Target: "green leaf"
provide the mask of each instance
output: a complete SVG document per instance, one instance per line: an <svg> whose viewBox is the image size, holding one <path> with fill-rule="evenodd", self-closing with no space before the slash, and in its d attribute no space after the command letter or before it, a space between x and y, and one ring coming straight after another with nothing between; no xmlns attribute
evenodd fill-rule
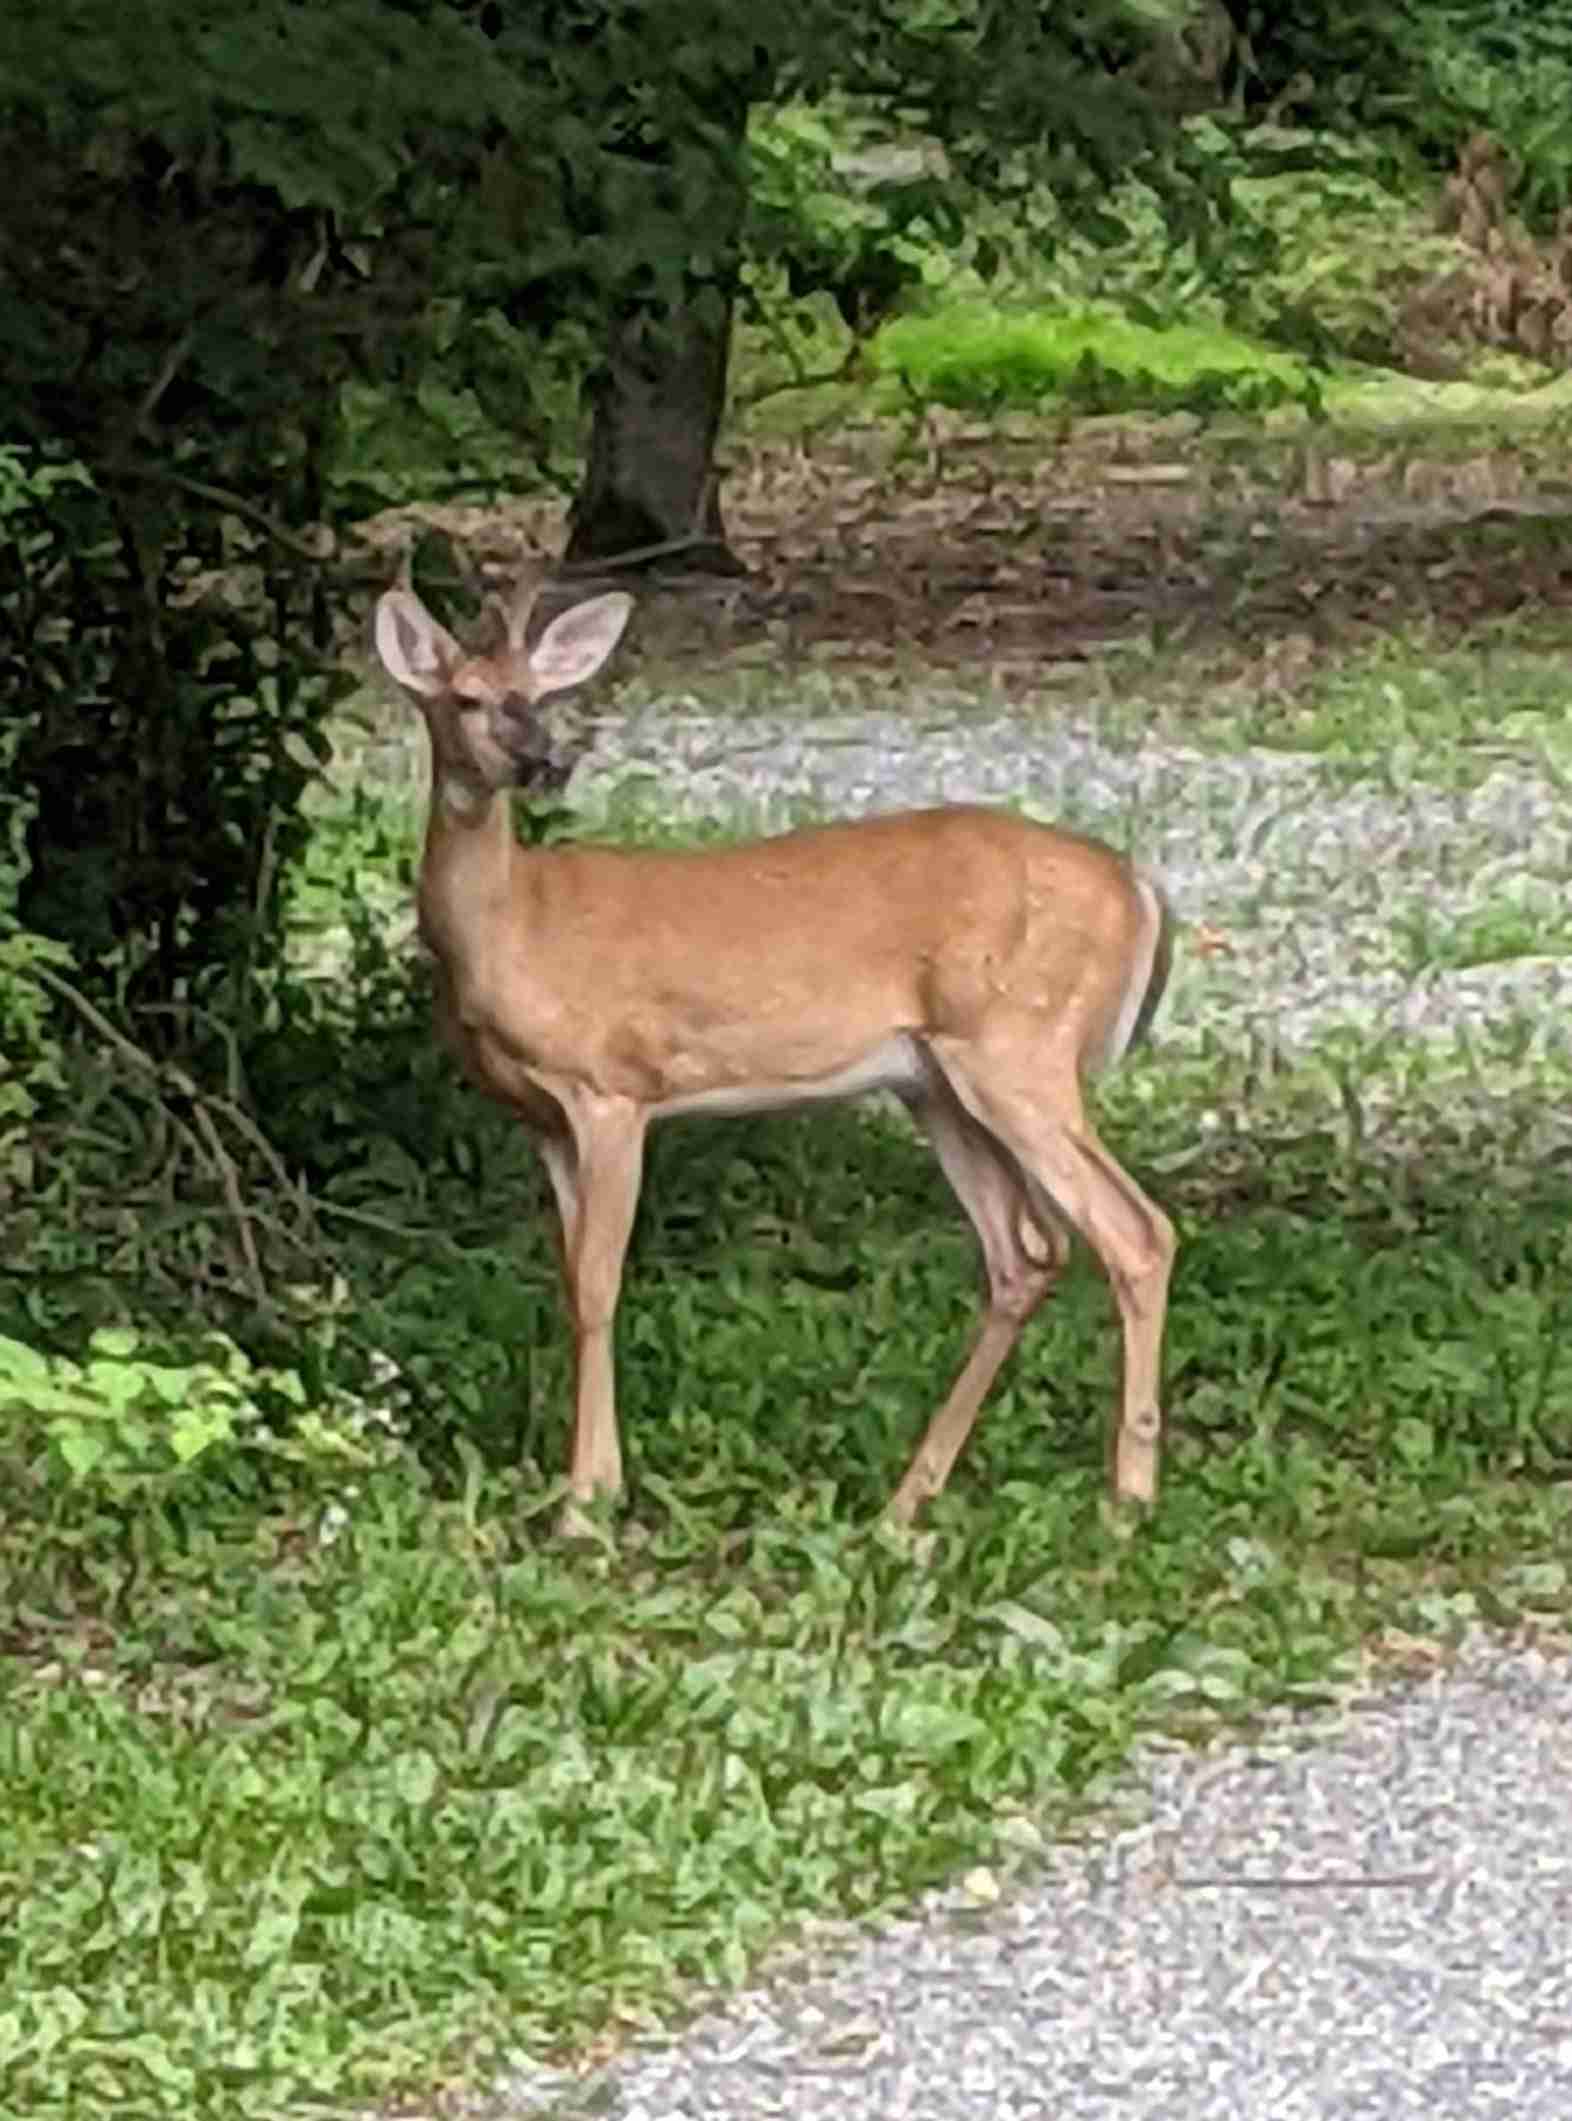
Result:
<svg viewBox="0 0 1572 2121"><path fill-rule="evenodd" d="M14 1381L20 1384L42 1383L51 1375L51 1366L44 1356L28 1344L0 1335L0 1382Z"/></svg>
<svg viewBox="0 0 1572 2121"><path fill-rule="evenodd" d="M123 1361L134 1355L139 1345L139 1336L132 1328L97 1328L90 1337L89 1348L94 1354L116 1361Z"/></svg>
<svg viewBox="0 0 1572 2121"><path fill-rule="evenodd" d="M413 1749L400 1754L392 1764L393 1784L401 1801L415 1808L430 1802L438 1787L439 1773L437 1764L430 1752L423 1749Z"/></svg>
<svg viewBox="0 0 1572 2121"><path fill-rule="evenodd" d="M89 1428L74 1416L54 1420L49 1425L49 1433L54 1446L74 1477L84 1480L103 1461L109 1449L109 1440L100 1427Z"/></svg>

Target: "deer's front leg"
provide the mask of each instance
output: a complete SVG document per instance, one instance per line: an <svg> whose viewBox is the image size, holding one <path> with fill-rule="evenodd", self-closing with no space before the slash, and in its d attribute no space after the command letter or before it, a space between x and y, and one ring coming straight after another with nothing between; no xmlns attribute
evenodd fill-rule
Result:
<svg viewBox="0 0 1572 2121"><path fill-rule="evenodd" d="M622 1464L616 1412L613 1330L625 1255L640 1192L645 1121L639 1109L628 1101L581 1094L563 1102L570 1132L540 1144L561 1217L564 1275L575 1345L575 1415L569 1474L572 1498L564 1517L564 1530L573 1531L582 1521L572 1504L622 1491Z"/></svg>

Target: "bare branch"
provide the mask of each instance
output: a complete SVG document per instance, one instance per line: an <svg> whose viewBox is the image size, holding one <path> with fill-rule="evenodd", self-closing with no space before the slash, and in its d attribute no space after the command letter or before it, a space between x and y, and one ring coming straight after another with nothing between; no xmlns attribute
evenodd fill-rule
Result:
<svg viewBox="0 0 1572 2121"><path fill-rule="evenodd" d="M315 566L326 566L329 556L283 525L254 503L233 491L164 467L117 462L113 467L113 476L170 487L202 500L251 524L284 549Z"/></svg>

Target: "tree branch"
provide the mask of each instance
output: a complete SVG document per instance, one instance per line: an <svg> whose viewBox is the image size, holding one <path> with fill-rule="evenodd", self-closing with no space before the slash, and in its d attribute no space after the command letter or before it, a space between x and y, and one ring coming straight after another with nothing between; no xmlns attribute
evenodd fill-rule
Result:
<svg viewBox="0 0 1572 2121"><path fill-rule="evenodd" d="M189 494L248 522L286 550L315 566L325 566L328 556L279 523L264 510L233 491L161 466L120 463L114 464L112 476L163 485Z"/></svg>

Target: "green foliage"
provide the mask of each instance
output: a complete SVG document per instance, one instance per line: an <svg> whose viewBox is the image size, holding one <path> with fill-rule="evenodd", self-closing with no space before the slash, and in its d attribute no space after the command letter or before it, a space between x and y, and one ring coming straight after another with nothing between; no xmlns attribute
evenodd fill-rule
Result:
<svg viewBox="0 0 1572 2121"><path fill-rule="evenodd" d="M136 1002L206 1001L221 978L242 1010L251 976L268 963L277 945L277 882L305 836L298 803L324 751L319 727L334 688L308 661L314 614L312 569L191 502L178 485L145 484L132 503L73 464L66 479L45 452L27 452L28 502L13 509L0 565L0 658L11 677L0 712L16 778L29 797L18 911L26 926L67 946L78 966ZM270 594L269 634L226 593L227 579L250 566Z"/></svg>
<svg viewBox="0 0 1572 2121"><path fill-rule="evenodd" d="M1501 889L1463 918L1451 923L1436 919L1424 905L1415 906L1406 924L1414 973L1433 967L1464 969L1528 958L1565 956L1572 945L1572 918L1568 917L1563 890L1527 878L1514 888Z"/></svg>
<svg viewBox="0 0 1572 2121"><path fill-rule="evenodd" d="M500 319L492 319L494 334L509 345L517 374L528 377L528 409L522 424L511 407L500 416L495 400L468 380L459 385L445 380L439 366L429 370L411 387L352 381L343 392L337 433L327 469L330 495L337 510L442 502L449 498L571 489L580 464L580 385L588 357L582 333L563 325L547 348L526 342Z"/></svg>
<svg viewBox="0 0 1572 2121"><path fill-rule="evenodd" d="M3 54L7 101L51 142L95 141L97 174L135 175L140 151L159 141L190 182L255 188L251 202L260 211L269 197L288 212L305 206L363 223L406 174L433 192L468 161L478 132L495 123L524 127L538 112L531 85L494 59L495 42L445 0L330 0L308 10L244 0L217 0L198 14L169 0L147 0L132 11L97 0L16 0L4 15ZM424 113L423 154L417 156L415 119Z"/></svg>
<svg viewBox="0 0 1572 2121"><path fill-rule="evenodd" d="M231 1478L237 1461L253 1454L297 1460L320 1456L336 1467L371 1465L378 1454L365 1439L367 1409L341 1392L326 1405L309 1405L297 1370L255 1365L227 1335L209 1332L189 1358L176 1361L146 1350L136 1330L105 1327L92 1332L83 1362L47 1355L27 1343L0 1336L0 1423L35 1425L55 1465L76 1488L91 1487L108 1501L145 1507L170 1502L199 1458L220 1459Z"/></svg>
<svg viewBox="0 0 1572 2121"><path fill-rule="evenodd" d="M1437 235L1425 201L1396 187L1377 152L1353 153L1322 135L1283 133L1282 157L1302 156L1310 167L1259 177L1243 176L1234 187L1239 206L1271 233L1273 255L1264 272L1237 287L1229 312L1237 326L1317 349L1327 356L1398 366L1405 364L1405 306L1419 288L1456 263L1455 245Z"/></svg>
<svg viewBox="0 0 1572 2121"><path fill-rule="evenodd" d="M1474 628L1461 643L1443 642L1433 626L1384 634L1338 662L1297 695L1258 698L1240 719L1234 709L1213 732L1213 741L1275 745L1320 754L1351 776L1369 776L1376 761L1395 779L1432 781L1455 787L1479 784L1508 757L1561 779L1572 765L1572 720L1566 698L1567 625L1530 611L1516 621ZM1509 550L1500 562L1509 576L1519 571Z"/></svg>
<svg viewBox="0 0 1572 2121"><path fill-rule="evenodd" d="M1536 225L1547 228L1572 195L1572 147L1565 118L1572 89L1572 23L1564 9L1531 0L1344 0L1227 0L1229 12L1248 37L1237 56L1246 62L1238 88L1252 115L1285 99L1290 113L1339 131L1368 130L1424 155L1433 166L1451 167L1466 136L1480 128L1495 136L1520 165L1522 208Z"/></svg>
<svg viewBox="0 0 1572 2121"><path fill-rule="evenodd" d="M1416 24L1427 75L1426 88L1451 139L1437 142L1442 152L1470 129L1484 130L1505 147L1517 167L1512 205L1534 228L1550 229L1572 201L1572 129L1567 121L1572 102L1572 21L1562 9L1540 5L1538 0L1493 0L1488 9L1446 0L1439 6L1426 6Z"/></svg>
<svg viewBox="0 0 1572 2121"><path fill-rule="evenodd" d="M340 403L356 377L387 387L418 373L462 332L463 295L485 316L498 307L487 264L516 254L504 214L483 181L491 140L509 131L539 151L519 155L523 177L556 166L540 120L544 90L460 9L356 0L189 9L160 0L136 9L72 0L60 10L21 5L0 18L0 175L8 196L0 248L7 298L0 348L6 435L26 451L28 516L0 562L0 655L10 676L2 712L30 808L21 918L66 945L93 990L160 1011L149 1037L178 1037L218 997L242 1036L264 1006L258 980L277 956L282 881L305 840L299 805L322 759L321 721L341 683L331 661L343 594L332 533L366 494L331 476L343 463ZM522 368L516 344L480 329L468 334L472 388ZM72 483L44 484L53 467L77 467Z"/></svg>
<svg viewBox="0 0 1572 2121"><path fill-rule="evenodd" d="M0 1202L14 1184L24 1184L32 1177L31 1128L43 1108L65 1085L62 1047L52 1008L38 977L40 969L62 969L70 962L64 948L22 927L0 912Z"/></svg>
<svg viewBox="0 0 1572 2121"><path fill-rule="evenodd" d="M7 113L0 162L9 204L0 246L9 299L0 348L8 429L20 442L26 492L0 565L0 655L10 676L3 707L17 772L31 799L22 919L65 944L92 985L158 1007L210 1000L217 980L239 1001L277 943L277 878L300 842L297 811L331 689L317 666L327 637L318 556L296 533L320 517L322 459L336 377L344 372L343 321L328 312L357 271L317 223L245 184L212 131L230 113L240 162L264 150L239 101L204 101L249 56L263 69L251 96L282 91L256 44L255 13L197 25L173 8L126 11L76 5L63 22L30 8L8 11L0 32Z"/></svg>
<svg viewBox="0 0 1572 2121"><path fill-rule="evenodd" d="M1314 378L1302 363L1211 325L1172 326L1160 330L1104 314L1011 314L994 310L950 308L930 317L903 318L884 329L873 352L878 368L919 397L970 409L1059 401L1088 412L1140 410L1251 410L1314 399Z"/></svg>
<svg viewBox="0 0 1572 2121"><path fill-rule="evenodd" d="M1014 305L1114 311L1135 324L1219 326L1290 349L1318 366L1353 361L1435 374L1478 363L1467 325L1471 296L1488 276L1486 260L1437 227L1435 181L1394 158L1389 143L1279 125L1236 136L1203 119L1192 130L1206 139L1217 179L1226 182L1233 218L1224 257L1209 260L1195 234L1176 233L1159 193L1139 179L1118 185L1106 197L1107 228L1095 239L1075 227L1045 194L1011 224L985 212L978 217L972 248L997 259L996 293ZM980 278L966 261L925 259L926 277L964 299L974 298Z"/></svg>
<svg viewBox="0 0 1572 2121"><path fill-rule="evenodd" d="M36 810L36 795L19 763L21 722L0 716L0 1202L14 1184L26 1184L32 1176L31 1125L50 1096L63 1086L62 1051L50 1004L37 976L40 968L62 970L70 963L67 950L23 925L19 909L30 866L28 832ZM7 575L28 559L28 519L34 506L60 487L85 481L79 465L28 466L20 451L0 446L0 600L4 600ZM0 694L10 694L25 681L25 672L6 654L0 633Z"/></svg>
<svg viewBox="0 0 1572 2121"><path fill-rule="evenodd" d="M250 1085L280 1153L334 1201L352 1202L382 1188L392 1170L414 1175L427 1154L444 1155L450 1128L462 1131L490 1117L465 1096L431 1034L432 995L428 968L403 947L419 849L419 824L412 810L358 791L348 804L317 818L309 851L296 869L291 895L292 949L269 1025L247 1054Z"/></svg>
<svg viewBox="0 0 1572 2121"><path fill-rule="evenodd" d="M781 270L787 294L797 301L820 292L830 294L848 330L864 334L912 288L922 284L927 263L965 237L964 214L959 192L928 168L920 150L891 150L868 125L858 126L850 115L791 106L760 114L750 133L748 251L754 265ZM860 166L855 153L861 133L868 142Z"/></svg>

